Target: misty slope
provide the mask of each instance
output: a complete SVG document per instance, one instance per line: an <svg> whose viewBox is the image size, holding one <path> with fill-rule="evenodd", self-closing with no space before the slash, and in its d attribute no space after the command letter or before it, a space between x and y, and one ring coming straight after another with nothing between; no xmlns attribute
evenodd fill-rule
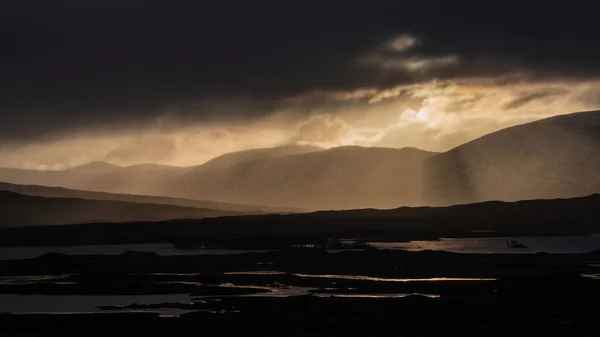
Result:
<svg viewBox="0 0 600 337"><path fill-rule="evenodd" d="M277 147L253 149L225 154L212 159L203 164L202 166L204 170L210 170L239 164L255 160L269 158L279 157L291 155L315 152L324 150L322 148L314 146L291 145Z"/></svg>
<svg viewBox="0 0 600 337"><path fill-rule="evenodd" d="M93 200L109 200L136 203L167 205L196 208L208 210L236 212L234 214L259 214L267 212L280 213L287 213L301 210L297 209L281 208L253 205L232 204L201 200L140 195L110 193L90 191L76 190L59 187L52 187L33 185L20 185L0 182L0 191L7 191L25 195L55 198L73 198Z"/></svg>
<svg viewBox="0 0 600 337"><path fill-rule="evenodd" d="M559 116L509 128L487 135L444 153L433 154L413 149L392 149L349 147L336 148L320 152L259 160L208 172L191 171L172 181L162 190L165 194L197 198L212 198L216 200L243 203L252 201L272 205L295 205L300 207L321 209L376 208L390 208L402 205L441 205L498 200L510 201L528 199L576 197L600 192L600 111L593 111Z"/></svg>
<svg viewBox="0 0 600 337"><path fill-rule="evenodd" d="M109 164L104 162L95 162L59 171L50 171L28 170L9 168L0 168L0 181L23 185L36 185L61 187L91 191L133 194L145 194L146 187L158 181L172 178L184 173L191 168L151 164L143 164L123 167Z"/></svg>
<svg viewBox="0 0 600 337"><path fill-rule="evenodd" d="M391 207L405 204L417 205L423 203L421 186L418 182L422 179L422 161L434 153L411 148L400 149L382 148L340 147L323 151L282 157L257 160L212 171L193 170L175 180L171 181L162 188L161 192L167 195L177 195L198 198L206 198L211 197L215 200L227 200L233 202L243 202L258 200L270 205L297 205L301 207L320 209L327 208Z"/></svg>
<svg viewBox="0 0 600 337"><path fill-rule="evenodd" d="M263 149L225 155L203 165L192 167L173 167L153 165L141 165L116 168L96 163L93 167L81 167L59 172L47 172L0 169L0 181L19 183L58 186L80 189L122 193L155 195L232 203L315 209L392 208L404 205L443 205L498 200L508 201L530 199L576 197L600 192L600 110L563 115L505 129L482 137L443 153L432 153L410 148L405 149L342 147L322 151L285 155L265 155Z"/></svg>
<svg viewBox="0 0 600 337"><path fill-rule="evenodd" d="M511 201L527 199L576 197L600 192L600 111L592 111L559 116L509 128L484 136L446 152L432 157L427 162L427 190L432 204L446 204L498 200Z"/></svg>
<svg viewBox="0 0 600 337"><path fill-rule="evenodd" d="M237 213L224 211L164 205L135 203L106 200L90 200L70 198L52 198L32 196L5 191L0 191L0 227L13 227L37 225L56 225L95 222L159 221L172 219L195 218L202 218L219 216L240 215Z"/></svg>

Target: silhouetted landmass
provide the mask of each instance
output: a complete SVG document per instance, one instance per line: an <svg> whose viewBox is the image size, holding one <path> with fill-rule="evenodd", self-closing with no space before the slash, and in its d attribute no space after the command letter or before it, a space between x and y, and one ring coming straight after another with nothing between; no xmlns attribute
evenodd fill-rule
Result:
<svg viewBox="0 0 600 337"><path fill-rule="evenodd" d="M51 198L26 195L5 191L0 191L0 228L39 225L56 225L98 222L158 221L171 219L194 218L201 218L231 215L237 215L238 213L226 211L166 205L148 204L107 200L92 200L69 198Z"/></svg>
<svg viewBox="0 0 600 337"><path fill-rule="evenodd" d="M163 222L144 222L113 224L100 223L64 226L51 226L5 229L0 232L0 246L39 245L69 245L115 243L144 243L165 242L180 243L184 246L202 245L231 247L264 248L279 248L287 245L308 243L325 245L326 238L354 238L377 237L405 240L423 238L505 235L586 235L600 232L600 227L597 220L600 216L600 194L585 197L568 199L519 201L513 203L493 202L445 207L405 207L389 210L376 210L368 209L345 211L324 211L304 214L243 216L212 218L197 220L175 220ZM59 214L61 207L51 209ZM482 231L492 232L481 234L476 233Z"/></svg>
<svg viewBox="0 0 600 337"><path fill-rule="evenodd" d="M305 210L294 208L282 208L254 205L230 204L204 200L200 200L154 196L110 193L67 189L60 187L53 187L33 185L20 185L0 182L0 191L8 191L26 195L55 198L73 198L95 200L108 200L129 202L136 203L169 205L234 212L238 214L283 213L287 213L300 212Z"/></svg>
<svg viewBox="0 0 600 337"><path fill-rule="evenodd" d="M0 180L16 183L47 185L99 191L153 195L218 201L222 202L316 209L391 208L403 205L413 206L424 205L436 206L497 200L510 201L530 199L578 197L600 192L600 110L563 115L505 129L485 136L443 153L433 153L410 148L403 149L347 147L305 153L280 151L275 149L245 151L222 156L203 165L191 167L174 167L154 165L139 165L127 167L117 167L99 164L55 172L0 169Z"/></svg>

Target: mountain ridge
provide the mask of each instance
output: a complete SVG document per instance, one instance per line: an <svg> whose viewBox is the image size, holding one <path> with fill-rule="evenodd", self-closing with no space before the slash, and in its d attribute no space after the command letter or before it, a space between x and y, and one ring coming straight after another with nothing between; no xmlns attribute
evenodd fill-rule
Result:
<svg viewBox="0 0 600 337"><path fill-rule="evenodd" d="M394 208L401 205L414 206L423 205L438 206L494 200L512 201L524 199L534 199L576 197L600 192L600 115L600 111L588 111L557 116L507 128L481 137L442 153L433 153L412 148L401 149L351 146L279 156L254 157L250 160L236 160L230 165L180 167L155 170L141 167L127 167L91 175L61 176L62 172L0 171L0 180L19 183L19 179L40 185L51 184L77 189L207 200L240 204L260 204L279 207L296 207L312 209ZM254 152L242 152L241 158Z"/></svg>

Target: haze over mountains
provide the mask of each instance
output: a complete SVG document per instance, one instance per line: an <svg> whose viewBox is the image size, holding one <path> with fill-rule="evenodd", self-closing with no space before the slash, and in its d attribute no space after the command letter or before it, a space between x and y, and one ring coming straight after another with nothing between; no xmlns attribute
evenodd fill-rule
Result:
<svg viewBox="0 0 600 337"><path fill-rule="evenodd" d="M391 208L407 205L444 205L495 200L513 201L525 199L564 198L581 196L600 192L600 110L559 116L509 128L482 137L443 153L434 153L412 148L397 149L385 148L342 147L325 150L309 147L294 147L254 150L228 154L214 159L203 165L190 167L175 167L156 165L140 165L121 167L103 163L94 163L62 171L32 171L16 169L0 169L0 180L17 184L32 184L117 193L125 193L209 200L231 203L314 209Z"/></svg>

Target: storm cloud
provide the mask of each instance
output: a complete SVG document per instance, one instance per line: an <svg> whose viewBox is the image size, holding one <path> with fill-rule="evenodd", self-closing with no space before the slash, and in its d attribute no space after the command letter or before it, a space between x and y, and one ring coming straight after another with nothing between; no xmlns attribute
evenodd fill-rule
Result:
<svg viewBox="0 0 600 337"><path fill-rule="evenodd" d="M285 2L265 1L206 1L198 2L168 1L80 2L6 1L0 7L0 36L5 52L0 54L0 150L3 156L0 165L25 166L24 158L46 167L70 166L89 160L107 160L124 164L144 162L196 164L224 152L259 146L273 146L293 142L306 142L332 146L345 144L403 146L407 143L440 150L502 126L532 119L597 107L600 50L593 11L574 2L556 7L548 3L419 1L411 4L394 1L374 1L360 5L342 5L321 1ZM408 110L415 111L417 129L408 130L399 122ZM75 150L78 142L103 148L95 154ZM463 129L466 120L485 120L487 127ZM53 160L43 155L51 146L58 147ZM218 148L202 144L213 144L216 133L222 135ZM428 132L417 132L427 118ZM455 123L440 130L440 123ZM554 106L545 110L542 105L552 102ZM451 93L449 87L462 94Z"/></svg>

